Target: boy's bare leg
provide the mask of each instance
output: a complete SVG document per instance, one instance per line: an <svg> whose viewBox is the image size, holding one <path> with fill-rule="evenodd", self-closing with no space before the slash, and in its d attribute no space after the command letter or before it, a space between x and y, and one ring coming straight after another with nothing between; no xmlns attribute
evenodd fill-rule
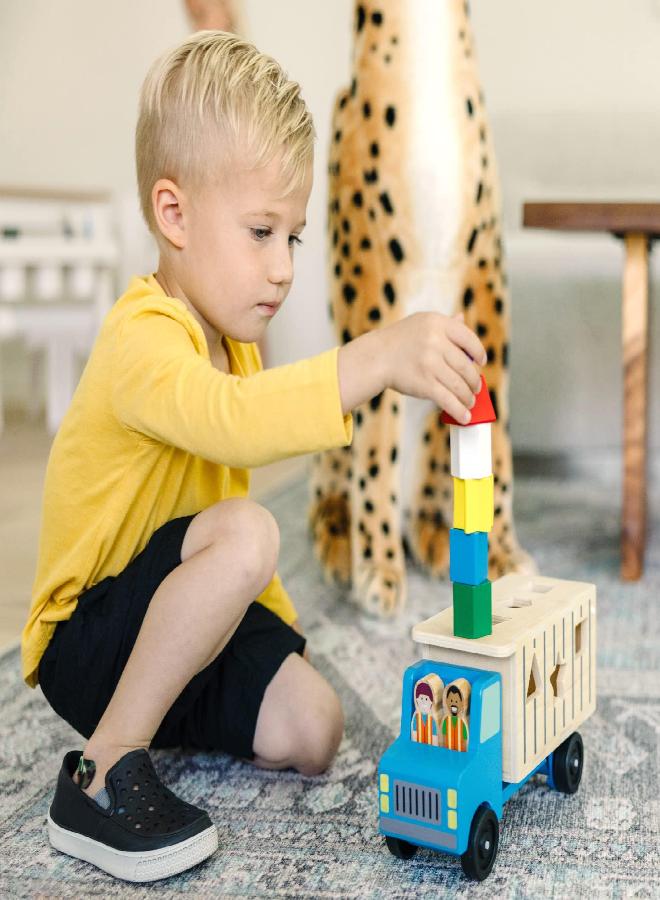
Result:
<svg viewBox="0 0 660 900"><path fill-rule="evenodd" d="M148 747L165 714L188 682L217 656L237 627L250 603L264 590L275 572L279 550L279 534L273 515L249 499L229 499L213 505L196 516L189 525L181 550L182 563L167 576L153 596L131 654L107 709L85 747L84 756L96 762L96 775L86 790L92 796L104 786L106 772L119 758L132 749Z"/></svg>

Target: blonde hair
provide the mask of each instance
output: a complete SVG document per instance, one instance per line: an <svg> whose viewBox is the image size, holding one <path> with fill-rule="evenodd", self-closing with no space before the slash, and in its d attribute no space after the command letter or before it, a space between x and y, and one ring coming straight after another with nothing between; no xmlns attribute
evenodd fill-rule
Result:
<svg viewBox="0 0 660 900"><path fill-rule="evenodd" d="M141 208L150 230L157 231L150 196L157 179L167 178L197 186L220 175L220 166L241 158L250 169L267 165L281 153L282 173L286 193L301 186L312 159L315 134L311 114L300 93L300 84L291 80L275 60L259 51L250 43L230 33L209 30L196 32L180 45L158 58L149 71L142 88L136 135L136 169Z"/></svg>

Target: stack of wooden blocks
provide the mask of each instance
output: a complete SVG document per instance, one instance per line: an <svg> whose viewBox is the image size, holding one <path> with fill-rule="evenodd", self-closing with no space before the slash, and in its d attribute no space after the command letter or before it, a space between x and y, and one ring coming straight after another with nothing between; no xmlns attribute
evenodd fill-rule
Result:
<svg viewBox="0 0 660 900"><path fill-rule="evenodd" d="M492 598L491 583L488 579L488 533L493 527L493 482L491 436L491 424L496 418L485 380L482 375L481 388L472 411L470 423L462 426L446 413L441 417L450 427L451 467L454 489L454 506L453 527L450 531L450 578L453 583L453 602L454 636L479 639L492 633Z"/></svg>

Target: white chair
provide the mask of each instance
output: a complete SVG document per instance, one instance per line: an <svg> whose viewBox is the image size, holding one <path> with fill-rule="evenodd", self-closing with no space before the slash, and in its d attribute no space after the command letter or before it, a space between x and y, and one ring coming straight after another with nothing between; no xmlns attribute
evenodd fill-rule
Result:
<svg viewBox="0 0 660 900"><path fill-rule="evenodd" d="M113 208L109 195L69 194L63 192L27 191L0 188L0 342L21 337L36 361L45 357L47 427L52 434L56 431L75 391L78 374L78 359L88 354L101 323L115 299L118 246L113 227ZM32 364L31 405L34 410L37 403L37 366ZM0 369L0 432L3 426L2 374Z"/></svg>

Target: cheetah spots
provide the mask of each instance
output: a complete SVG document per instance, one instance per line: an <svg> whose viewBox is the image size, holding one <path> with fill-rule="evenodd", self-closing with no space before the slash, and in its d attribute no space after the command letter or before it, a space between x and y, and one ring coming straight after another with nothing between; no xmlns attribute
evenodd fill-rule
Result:
<svg viewBox="0 0 660 900"><path fill-rule="evenodd" d="M342 341L344 344L349 342L352 340L352 336L350 331L348 329L344 328L342 332Z"/></svg>
<svg viewBox="0 0 660 900"><path fill-rule="evenodd" d="M504 368L508 368L509 364L509 346L507 342L502 345L502 364Z"/></svg>
<svg viewBox="0 0 660 900"><path fill-rule="evenodd" d="M377 182L378 178L378 170L375 168L364 172L363 174L364 180L367 184L371 184Z"/></svg>
<svg viewBox="0 0 660 900"><path fill-rule="evenodd" d="M370 150L369 151L371 156L375 158L379 156L379 146L378 142L372 142L370 146Z"/></svg>
<svg viewBox="0 0 660 900"><path fill-rule="evenodd" d="M355 191L352 197L352 202L355 207L360 208L363 206L363 196L361 191Z"/></svg>
<svg viewBox="0 0 660 900"><path fill-rule="evenodd" d="M487 361L488 363L492 363L495 361L496 357L496 353L494 348L492 345L487 348Z"/></svg>
<svg viewBox="0 0 660 900"><path fill-rule="evenodd" d="M482 258L480 258L478 262L478 268L480 269L484 269L487 267L487 263L486 259Z"/></svg>
<svg viewBox="0 0 660 900"><path fill-rule="evenodd" d="M384 192L379 195L379 199L384 210L386 214L391 215L395 212L389 196L388 192Z"/></svg>
<svg viewBox="0 0 660 900"><path fill-rule="evenodd" d="M398 450L396 446L392 446L390 454L390 459L393 464L397 461L398 454ZM393 412L395 412L394 406L393 408Z"/></svg>
<svg viewBox="0 0 660 900"><path fill-rule="evenodd" d="M351 227L350 221L347 219L343 219L342 222L342 229L347 235L350 231Z"/></svg>
<svg viewBox="0 0 660 900"><path fill-rule="evenodd" d="M477 238L478 233L478 229L474 228L472 231L469 239L467 245L466 249L468 254L472 252Z"/></svg>
<svg viewBox="0 0 660 900"><path fill-rule="evenodd" d="M379 409L383 395L381 393L370 399L369 403L371 410L375 412Z"/></svg>
<svg viewBox="0 0 660 900"><path fill-rule="evenodd" d="M502 314L504 305L502 299L498 297L496 297L494 303L494 307L496 312L500 315Z"/></svg>
<svg viewBox="0 0 660 900"><path fill-rule="evenodd" d="M483 194L483 182L479 181L477 188L476 197L476 203L479 204L482 198Z"/></svg>
<svg viewBox="0 0 660 900"><path fill-rule="evenodd" d="M365 119L369 119L371 116L371 106L370 104L367 100L363 105L363 115Z"/></svg>
<svg viewBox="0 0 660 900"><path fill-rule="evenodd" d="M361 241L360 245L360 249L367 250L371 249L371 242L369 238L368 237L364 237Z"/></svg>
<svg viewBox="0 0 660 900"><path fill-rule="evenodd" d="M382 12L378 11L374 11L371 16L371 20L374 25L379 26L383 23L383 16Z"/></svg>
<svg viewBox="0 0 660 900"><path fill-rule="evenodd" d="M469 117L473 117L474 113L474 106L472 101L471 98L467 98L466 101L466 109Z"/></svg>
<svg viewBox="0 0 660 900"><path fill-rule="evenodd" d="M355 97L357 92L357 79L355 78L354 77L351 83L350 93L352 97Z"/></svg>
<svg viewBox="0 0 660 900"><path fill-rule="evenodd" d="M356 276L361 276L363 271L361 265L358 264L353 267L353 274Z"/></svg>
<svg viewBox="0 0 660 900"><path fill-rule="evenodd" d="M399 241L395 237L389 241L389 248L393 258L398 264L402 261L404 257L404 252L402 247Z"/></svg>
<svg viewBox="0 0 660 900"><path fill-rule="evenodd" d="M333 246L337 246L339 239L339 234L337 229L334 229L333 232L332 236L332 240Z"/></svg>
<svg viewBox="0 0 660 900"><path fill-rule="evenodd" d="M365 512L369 513L369 514L373 513L374 509L374 507L373 503L369 500L365 500L364 505Z"/></svg>
<svg viewBox="0 0 660 900"><path fill-rule="evenodd" d="M365 23L366 17L365 7L361 4L357 6L356 15L356 31L359 33L363 28Z"/></svg>
<svg viewBox="0 0 660 900"><path fill-rule="evenodd" d="M395 304L396 296L395 291L393 286L390 281L386 281L383 286L383 291L386 301L391 305Z"/></svg>
<svg viewBox="0 0 660 900"><path fill-rule="evenodd" d="M480 322L477 325L477 334L479 338L485 337L488 332L488 329L486 325Z"/></svg>
<svg viewBox="0 0 660 900"><path fill-rule="evenodd" d="M394 106L390 105L385 109L385 122L389 127L393 127L395 123L396 117L396 110Z"/></svg>
<svg viewBox="0 0 660 900"><path fill-rule="evenodd" d="M344 243L343 243L341 248L341 252L344 258L349 258L350 254L350 245L346 242Z"/></svg>
<svg viewBox="0 0 660 900"><path fill-rule="evenodd" d="M379 466L376 464L372 464L369 468L368 473L371 478L375 478L378 476L379 472Z"/></svg>
<svg viewBox="0 0 660 900"><path fill-rule="evenodd" d="M377 322L381 320L381 315L380 310L376 307L372 307L369 311L368 316L369 320L373 322Z"/></svg>
<svg viewBox="0 0 660 900"><path fill-rule="evenodd" d="M334 267L334 273L337 278L341 277L342 271L342 267L340 262L337 262Z"/></svg>
<svg viewBox="0 0 660 900"><path fill-rule="evenodd" d="M355 423L358 428L362 426L363 420L363 414L358 410L355 414L354 419L355 417Z"/></svg>
<svg viewBox="0 0 660 900"><path fill-rule="evenodd" d="M474 292L472 288L468 287L465 291L463 297L462 304L463 302L463 307L467 309L474 301Z"/></svg>
<svg viewBox="0 0 660 900"><path fill-rule="evenodd" d="M393 403L391 409L392 407L392 412L395 416L396 415L398 414L399 410L398 404L394 403ZM396 448L395 446L392 450L393 458L392 456L392 460L394 463L396 456Z"/></svg>
<svg viewBox="0 0 660 900"><path fill-rule="evenodd" d="M345 300L349 305L353 303L355 299L357 293L355 289L351 283L348 282L344 284L342 291Z"/></svg>
<svg viewBox="0 0 660 900"><path fill-rule="evenodd" d="M499 412L498 407L497 396L494 390L489 389L489 394L493 407L494 412L497 420L499 418ZM497 467L499 468L499 464Z"/></svg>
<svg viewBox="0 0 660 900"><path fill-rule="evenodd" d="M390 531L390 527L388 522L386 521L382 521L381 524L381 529L384 535L389 535Z"/></svg>

